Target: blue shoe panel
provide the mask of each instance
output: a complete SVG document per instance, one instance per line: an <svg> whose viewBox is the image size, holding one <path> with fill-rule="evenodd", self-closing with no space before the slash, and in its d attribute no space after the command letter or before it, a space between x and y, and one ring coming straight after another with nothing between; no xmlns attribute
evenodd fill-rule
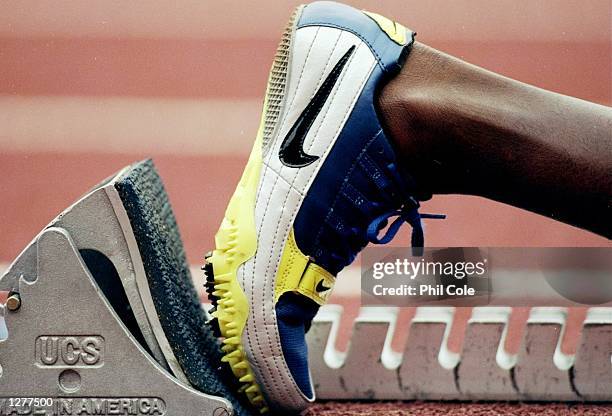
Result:
<svg viewBox="0 0 612 416"><path fill-rule="evenodd" d="M293 377L298 386L304 395L311 399L314 395L311 384L308 363L308 350L305 338L305 334L310 327L311 322L318 310L318 305L306 298L300 295L288 292L281 296L275 307L279 332L283 354L286 362Z"/></svg>
<svg viewBox="0 0 612 416"><path fill-rule="evenodd" d="M381 171L390 163L396 163L395 153L383 131L374 106L375 93L385 75L380 67L376 67L372 74L336 142L326 159L305 198L294 223L294 229L297 244L304 253L314 257L315 262L335 275L346 265L342 260L333 257L333 248L338 245L337 236L347 235L351 231L343 228L343 218L347 215L360 215L355 208L355 202L373 200L380 192L371 179L383 175ZM345 240L355 239L352 243L363 246L368 243L365 235L347 236Z"/></svg>

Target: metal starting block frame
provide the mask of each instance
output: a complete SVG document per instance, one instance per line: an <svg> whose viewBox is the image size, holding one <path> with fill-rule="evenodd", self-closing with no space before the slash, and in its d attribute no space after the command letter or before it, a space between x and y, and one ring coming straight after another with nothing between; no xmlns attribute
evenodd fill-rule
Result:
<svg viewBox="0 0 612 416"><path fill-rule="evenodd" d="M143 264L129 219L114 184L127 168L95 188L51 222L24 250L0 279L0 290L10 292L6 304L0 306L0 392L0 415L26 414L39 415L126 415L223 416L232 414L232 406L225 399L204 394L191 388L176 359L161 327L149 290ZM125 295L125 302L111 305L83 258L100 253L111 262L117 273L117 281L107 283L107 287L117 286ZM130 323L138 327L128 328L118 313L122 307L131 312L136 319Z"/></svg>
<svg viewBox="0 0 612 416"><path fill-rule="evenodd" d="M321 399L342 400L355 399L382 400L469 400L605 402L612 401L612 308L590 308L583 326L581 339L576 355L565 355L560 348L566 322L566 310L562 308L532 308L518 355L509 355L504 348L511 308L503 307L475 307L468 323L462 353L453 353L447 348L450 329L454 316L454 307L420 307L412 320L404 353L392 351L391 343L400 309L391 307L362 307L353 327L352 336L347 353L339 352L335 347L342 311L339 305L327 305L319 312L307 336L310 360L317 397Z"/></svg>

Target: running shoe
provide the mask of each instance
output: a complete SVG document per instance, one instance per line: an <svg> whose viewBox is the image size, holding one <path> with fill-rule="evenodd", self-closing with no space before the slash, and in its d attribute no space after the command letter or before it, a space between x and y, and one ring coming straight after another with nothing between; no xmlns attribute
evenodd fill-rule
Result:
<svg viewBox="0 0 612 416"><path fill-rule="evenodd" d="M385 83L399 71L413 44L414 33L399 24L377 14L362 11L334 2L316 2L296 9L282 38L274 59L265 96L261 124L245 170L230 201L215 239L216 249L207 256L205 268L209 295L213 305L212 321L223 341L224 358L250 402L263 413L270 409L284 413L300 412L315 399L308 364L305 334L319 307L328 300L338 274L369 242L380 244L390 241L403 223L408 222L413 228L412 245L423 247L423 232L413 185L400 170L392 144L385 135L375 108L375 95ZM391 217L398 217L390 226L386 224Z"/></svg>

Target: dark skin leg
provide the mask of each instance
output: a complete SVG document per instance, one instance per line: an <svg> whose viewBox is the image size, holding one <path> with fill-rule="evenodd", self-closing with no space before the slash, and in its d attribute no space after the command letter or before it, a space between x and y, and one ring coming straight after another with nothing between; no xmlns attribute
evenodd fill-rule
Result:
<svg viewBox="0 0 612 416"><path fill-rule="evenodd" d="M403 165L421 187L419 198L426 199L432 195L454 193L482 196L541 214L612 238L612 108L547 91L507 78L459 60L422 44L416 43L401 72L383 88L378 100L379 110L389 133L397 148Z"/></svg>

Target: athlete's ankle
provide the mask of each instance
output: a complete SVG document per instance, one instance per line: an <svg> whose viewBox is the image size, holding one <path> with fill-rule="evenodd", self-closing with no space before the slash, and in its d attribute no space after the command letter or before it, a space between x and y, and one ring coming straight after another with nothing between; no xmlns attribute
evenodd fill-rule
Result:
<svg viewBox="0 0 612 416"><path fill-rule="evenodd" d="M424 199L429 195L437 193L456 193L467 192L463 188L464 179L462 174L464 170L462 154L463 150L459 147L459 143L453 143L448 140L449 135L445 130L448 124L443 121L447 110L436 79L436 65L444 65L437 57L437 51L416 42L401 72L382 89L377 100L378 110L384 124L387 135L395 146L401 166L415 179L422 192L420 196Z"/></svg>

